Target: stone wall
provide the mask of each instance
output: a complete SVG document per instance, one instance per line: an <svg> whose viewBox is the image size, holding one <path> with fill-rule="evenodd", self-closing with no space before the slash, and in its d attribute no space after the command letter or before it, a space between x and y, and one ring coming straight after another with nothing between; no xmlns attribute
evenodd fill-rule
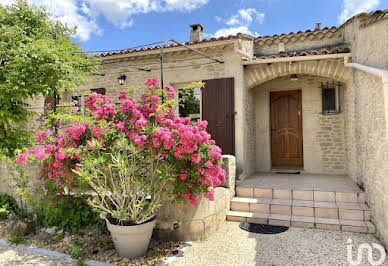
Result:
<svg viewBox="0 0 388 266"><path fill-rule="evenodd" d="M345 117L346 155L346 171L348 175L365 189L367 202L372 212L372 219L377 229L377 235L388 248L388 131L388 83L379 77L353 68L352 73L352 81L345 92ZM352 61L358 63L382 69L388 69L388 55L386 51L388 38L388 24L386 19L360 28L361 17L345 25L345 39L352 43Z"/></svg>
<svg viewBox="0 0 388 266"><path fill-rule="evenodd" d="M315 76L304 75L298 77L298 81L291 81L289 76L281 77L265 83L252 89L254 93L256 132L256 171L271 171L270 126L270 92L274 91L295 90L300 89L302 92L302 116L303 138L304 171L310 173L345 174L344 119L343 113L327 115L322 114L321 82L333 82L329 79ZM343 100L340 96L340 105Z"/></svg>
<svg viewBox="0 0 388 266"><path fill-rule="evenodd" d="M236 175L235 160L234 156L224 154L223 159L224 163L223 167L227 172L226 176L227 180L225 187L219 187L215 188L214 201L210 201L204 197L200 197L196 206L191 205L188 201L181 203L174 202L167 198L162 204L163 205L158 212L156 226L154 233L157 238L169 241L173 240L178 241L191 241L202 240L207 238L219 229L220 225L226 221L226 215L230 209L230 200L235 196L235 181Z"/></svg>

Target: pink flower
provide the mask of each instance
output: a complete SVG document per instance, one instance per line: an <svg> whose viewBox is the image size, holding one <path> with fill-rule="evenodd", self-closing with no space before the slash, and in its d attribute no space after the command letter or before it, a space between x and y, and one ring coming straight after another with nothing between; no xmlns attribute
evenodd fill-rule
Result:
<svg viewBox="0 0 388 266"><path fill-rule="evenodd" d="M116 128L120 131L124 131L125 127L125 122L120 122L116 124Z"/></svg>
<svg viewBox="0 0 388 266"><path fill-rule="evenodd" d="M193 162L198 164L201 160L201 158L199 154L197 153L193 154L193 156L192 154L191 159Z"/></svg>
<svg viewBox="0 0 388 266"><path fill-rule="evenodd" d="M212 189L207 193L205 194L205 198L206 198L211 201L214 201L214 190Z"/></svg>
<svg viewBox="0 0 388 266"><path fill-rule="evenodd" d="M67 236L65 236L63 240L64 243L68 243L69 241L69 237Z"/></svg>
<svg viewBox="0 0 388 266"><path fill-rule="evenodd" d="M103 130L101 127L97 126L93 126L92 128L91 135L98 140L101 140L102 139L101 134Z"/></svg>
<svg viewBox="0 0 388 266"><path fill-rule="evenodd" d="M145 119L145 118L142 118L138 119L135 123L135 128L138 130L142 130L144 126L146 126L148 124L148 120Z"/></svg>
<svg viewBox="0 0 388 266"><path fill-rule="evenodd" d="M147 136L145 135L141 135L143 136L139 136L135 137L134 141L136 145L140 147L144 147L146 139L147 139Z"/></svg>
<svg viewBox="0 0 388 266"><path fill-rule="evenodd" d="M32 148L31 152L35 157L37 160L41 160L45 159L46 155L44 151L39 147L37 147L33 149Z"/></svg>
<svg viewBox="0 0 388 266"><path fill-rule="evenodd" d="M191 204L195 206L196 205L198 204L198 200L197 195L191 195L191 196L189 200Z"/></svg>
<svg viewBox="0 0 388 266"><path fill-rule="evenodd" d="M168 94L169 98L173 99L175 96L175 91L173 87L169 86L165 86L166 92L167 90L167 96Z"/></svg>
<svg viewBox="0 0 388 266"><path fill-rule="evenodd" d="M47 154L51 154L52 151L55 150L55 146L50 144L49 144L45 146L44 152Z"/></svg>
<svg viewBox="0 0 388 266"><path fill-rule="evenodd" d="M187 178L187 174L181 174L180 177L181 180L186 180Z"/></svg>
<svg viewBox="0 0 388 266"><path fill-rule="evenodd" d="M182 195L185 199L189 199L191 195L191 193L189 192L183 192Z"/></svg>
<svg viewBox="0 0 388 266"><path fill-rule="evenodd" d="M120 100L125 99L126 99L126 92L127 91L124 90L120 91L118 99Z"/></svg>
<svg viewBox="0 0 388 266"><path fill-rule="evenodd" d="M66 177L66 181L68 184L72 184L73 182L73 180L68 177Z"/></svg>
<svg viewBox="0 0 388 266"><path fill-rule="evenodd" d="M51 130L45 130L47 131L39 132L36 134L37 138L37 142L40 143L42 143L45 137L46 138L48 136L53 134L53 131Z"/></svg>
<svg viewBox="0 0 388 266"><path fill-rule="evenodd" d="M20 156L16 159L16 163L17 161L18 163L23 165L27 163L28 159L28 158L29 153L27 149L23 154L19 155Z"/></svg>

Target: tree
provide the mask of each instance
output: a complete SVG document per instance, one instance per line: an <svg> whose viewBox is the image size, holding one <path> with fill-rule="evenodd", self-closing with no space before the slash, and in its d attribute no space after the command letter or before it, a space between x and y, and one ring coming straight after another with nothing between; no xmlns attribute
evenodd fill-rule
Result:
<svg viewBox="0 0 388 266"><path fill-rule="evenodd" d="M79 45L71 40L71 36L75 34L76 28L72 29L57 21L52 20L50 15L45 9L30 5L24 0L18 0L15 5L5 7L0 5L0 155L14 156L15 150L22 148L29 139L29 132L22 126L34 112L28 109L28 100L41 95L45 96L52 95L54 82L59 92L72 90L83 82L86 73L91 72L96 69L98 61L96 57L84 53Z"/></svg>

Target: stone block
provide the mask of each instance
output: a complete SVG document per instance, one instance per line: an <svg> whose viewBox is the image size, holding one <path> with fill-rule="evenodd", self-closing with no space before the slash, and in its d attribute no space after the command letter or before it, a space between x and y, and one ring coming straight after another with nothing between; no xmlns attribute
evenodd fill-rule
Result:
<svg viewBox="0 0 388 266"><path fill-rule="evenodd" d="M291 215L291 206L277 205L271 205L270 210L271 213L274 214Z"/></svg>
<svg viewBox="0 0 388 266"><path fill-rule="evenodd" d="M314 209L312 207L308 207L292 206L292 215L301 216L315 217L314 216Z"/></svg>
<svg viewBox="0 0 388 266"><path fill-rule="evenodd" d="M337 205L339 209L357 210L362 210L362 208L360 204L358 203L353 203L341 202L337 202Z"/></svg>
<svg viewBox="0 0 388 266"><path fill-rule="evenodd" d="M268 204L252 203L251 203L249 207L249 211L252 212L257 213L255 212L266 213L270 213L270 205Z"/></svg>
<svg viewBox="0 0 388 266"><path fill-rule="evenodd" d="M276 199L292 200L292 195L291 190L285 189L273 189L273 198Z"/></svg>
<svg viewBox="0 0 388 266"><path fill-rule="evenodd" d="M247 222L259 224L268 224L268 220L269 214L255 214L251 217L248 217L247 220Z"/></svg>
<svg viewBox="0 0 388 266"><path fill-rule="evenodd" d="M361 210L353 210L339 209L339 219L348 220L352 220L363 221L364 219L363 211Z"/></svg>
<svg viewBox="0 0 388 266"><path fill-rule="evenodd" d="M315 217L320 218L338 219L338 209L330 208L315 208Z"/></svg>
<svg viewBox="0 0 388 266"><path fill-rule="evenodd" d="M222 155L222 159L223 163L222 167L226 172L226 183L222 186L224 186L230 189L234 190L235 186L236 172L236 161L235 156L231 155Z"/></svg>
<svg viewBox="0 0 388 266"><path fill-rule="evenodd" d="M272 198L272 189L270 188L254 188L254 197L257 198Z"/></svg>
<svg viewBox="0 0 388 266"><path fill-rule="evenodd" d="M332 209L337 208L337 204L334 202L314 202L314 207L319 208L330 208Z"/></svg>
<svg viewBox="0 0 388 266"><path fill-rule="evenodd" d="M234 211L238 211L249 212L249 203L241 202L233 202L232 200L231 205L231 210Z"/></svg>
<svg viewBox="0 0 388 266"><path fill-rule="evenodd" d="M314 207L314 201L297 200L296 200L293 200L292 204L293 206L306 207Z"/></svg>
<svg viewBox="0 0 388 266"><path fill-rule="evenodd" d="M314 191L314 201L325 202L335 202L335 192L330 192L318 191Z"/></svg>
<svg viewBox="0 0 388 266"><path fill-rule="evenodd" d="M358 196L356 192L349 193L341 192L336 192L336 201L339 202L353 203L357 203L358 201Z"/></svg>
<svg viewBox="0 0 388 266"><path fill-rule="evenodd" d="M293 190L292 192L293 200L309 201L313 201L313 191L309 190Z"/></svg>
<svg viewBox="0 0 388 266"><path fill-rule="evenodd" d="M249 187L236 187L236 195L242 197L253 197L253 188Z"/></svg>

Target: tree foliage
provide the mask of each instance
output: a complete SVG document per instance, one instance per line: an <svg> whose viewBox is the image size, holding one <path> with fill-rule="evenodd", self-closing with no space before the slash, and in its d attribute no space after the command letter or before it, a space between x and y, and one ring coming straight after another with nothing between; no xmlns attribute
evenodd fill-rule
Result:
<svg viewBox="0 0 388 266"><path fill-rule="evenodd" d="M76 31L59 22L52 20L50 14L44 9L30 5L24 0L20 0L11 6L0 6L0 155L13 156L15 151L28 141L28 131L22 129L22 125L32 115L32 111L28 109L28 100L41 95L45 96L52 95L54 82L59 90L71 90L82 82L86 73L95 70L98 62L95 57L83 53L81 47L70 39Z"/></svg>

